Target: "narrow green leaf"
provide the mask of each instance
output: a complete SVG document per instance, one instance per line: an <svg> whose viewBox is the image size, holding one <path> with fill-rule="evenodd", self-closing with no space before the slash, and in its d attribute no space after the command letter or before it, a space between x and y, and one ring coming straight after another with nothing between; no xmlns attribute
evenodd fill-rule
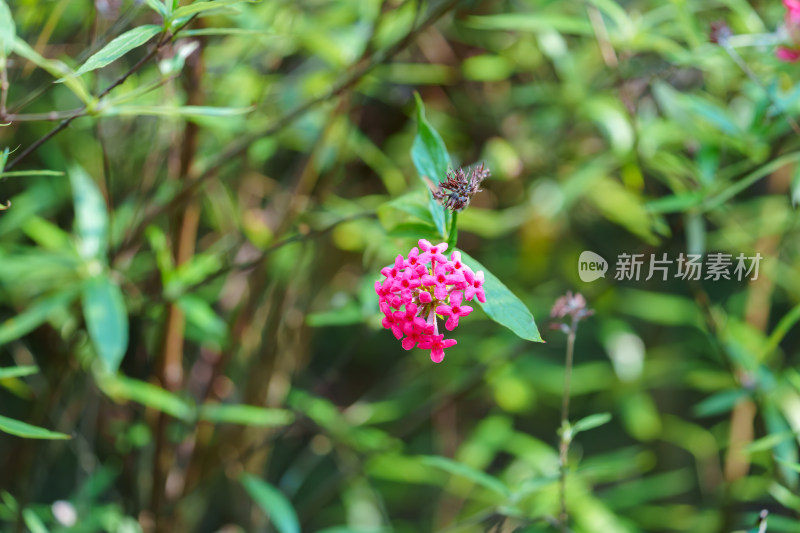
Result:
<svg viewBox="0 0 800 533"><path fill-rule="evenodd" d="M73 301L77 294L77 288L72 287L48 297L42 298L35 303L31 305L24 311L14 317L8 319L0 324L0 345L3 345L28 333L46 321L53 311L67 306Z"/></svg>
<svg viewBox="0 0 800 533"><path fill-rule="evenodd" d="M147 406L179 419L192 422L195 412L194 407L178 396L158 386L142 381L118 375L107 375L98 381L99 386L109 397L131 401Z"/></svg>
<svg viewBox="0 0 800 533"><path fill-rule="evenodd" d="M511 495L509 488L497 478L486 473L464 464L441 456L425 456L421 458L423 464L444 470L451 474L459 476L470 480L506 498Z"/></svg>
<svg viewBox="0 0 800 533"><path fill-rule="evenodd" d="M518 298L498 279L475 259L461 250L463 261L475 272L482 270L484 274L484 282L483 287L487 302L480 304L485 313L494 321L508 328L521 338L536 342L544 342L535 323L534 318L523 302Z"/></svg>
<svg viewBox="0 0 800 533"><path fill-rule="evenodd" d="M125 353L128 343L128 320L124 297L119 287L104 273L88 280L84 285L83 292L83 310L88 332L96 351L108 373L116 373Z"/></svg>
<svg viewBox="0 0 800 533"><path fill-rule="evenodd" d="M132 105L130 106L118 106L103 108L99 114L103 116L145 116L149 115L154 116L185 117L189 118L200 117L225 117L241 115L251 113L254 109L253 107L239 108L199 106L156 106Z"/></svg>
<svg viewBox="0 0 800 533"><path fill-rule="evenodd" d="M31 508L25 508L22 513L23 519L30 533L48 533L48 529L46 527L44 523Z"/></svg>
<svg viewBox="0 0 800 533"><path fill-rule="evenodd" d="M580 432L596 428L609 422L612 417L610 413L596 413L598 414L593 414L581 419L572 425L572 430L574 436Z"/></svg>
<svg viewBox="0 0 800 533"><path fill-rule="evenodd" d="M69 173L72 189L77 231L79 238L78 250L81 257L88 260L105 258L108 234L108 220L106 203L102 194L90 176L80 166L73 166Z"/></svg>
<svg viewBox="0 0 800 533"><path fill-rule="evenodd" d="M483 16L472 16L467 19L467 24L477 29L487 30L516 31L539 33L554 30L560 33L590 36L594 34L591 23L587 19L557 14L538 13L514 13Z"/></svg>
<svg viewBox="0 0 800 533"><path fill-rule="evenodd" d="M0 431L13 435L25 438L38 439L70 439L70 436L62 433L55 432L25 423L21 421L5 417L0 415Z"/></svg>
<svg viewBox="0 0 800 533"><path fill-rule="evenodd" d="M702 417L715 416L720 414L729 412L742 398L746 397L750 394L744 389L731 389L716 393L706 398L694 406L692 410L695 416Z"/></svg>
<svg viewBox="0 0 800 533"><path fill-rule="evenodd" d="M445 179L450 166L450 158L443 140L436 130L426 120L424 105L418 93L415 93L417 108L418 131L412 145L412 159L419 175L428 190L429 198L429 209L437 229L442 238L447 238L447 230L450 223L451 213L447 210L434 199L429 183L426 178L436 185Z"/></svg>
<svg viewBox="0 0 800 533"><path fill-rule="evenodd" d="M184 294L177 301L178 307L184 312L188 326L194 329L195 336L202 342L212 342L221 346L227 341L228 333L228 327L225 321L220 318L209 303L200 297L193 294Z"/></svg>
<svg viewBox="0 0 800 533"><path fill-rule="evenodd" d="M43 170L29 170L27 171L13 171L9 172L1 173L2 178L15 177L45 176L63 176L64 172L57 171Z"/></svg>
<svg viewBox="0 0 800 533"><path fill-rule="evenodd" d="M76 75L80 76L85 73L101 68L113 62L132 50L144 44L163 30L159 25L144 25L128 31L120 35L111 41L96 53L89 57L83 65L77 70Z"/></svg>
<svg viewBox="0 0 800 533"><path fill-rule="evenodd" d="M0 368L0 379L17 378L35 374L39 372L39 368L34 365L27 365L25 366L20 366Z"/></svg>
<svg viewBox="0 0 800 533"><path fill-rule="evenodd" d="M88 106L93 106L94 99L81 79L77 76L75 72L62 62L57 60L47 59L39 54L24 41L17 36L14 40L14 52L34 64L43 69L56 78L63 82L82 102Z"/></svg>
<svg viewBox="0 0 800 533"><path fill-rule="evenodd" d="M173 19L178 19L206 11L235 4L246 3L244 2L253 3L246 0L211 0L213 1L198 2L178 8L172 14Z"/></svg>
<svg viewBox="0 0 800 533"><path fill-rule="evenodd" d="M300 529L298 517L290 502L282 492L254 475L245 473L241 476L240 481L252 498L267 515L272 523L279 533L299 533Z"/></svg>
<svg viewBox="0 0 800 533"><path fill-rule="evenodd" d="M146 0L146 4L152 9L158 13L163 17L161 18L167 18L168 14L167 8L161 0Z"/></svg>
<svg viewBox="0 0 800 533"><path fill-rule="evenodd" d="M797 433L790 431L780 432L782 433L771 434L751 442L744 450L747 453L754 453L762 451L771 450L783 442L796 437Z"/></svg>
<svg viewBox="0 0 800 533"><path fill-rule="evenodd" d="M0 0L0 57L6 57L13 50L15 37L16 37L16 28L11 11L5 0ZM3 64L0 68L6 68Z"/></svg>
<svg viewBox="0 0 800 533"><path fill-rule="evenodd" d="M206 404L201 406L199 410L199 419L215 423L229 423L260 427L284 426L294 422L294 414L290 411L283 409L276 409L245 405Z"/></svg>
<svg viewBox="0 0 800 533"><path fill-rule="evenodd" d="M793 462L787 461L776 457L775 460L779 463L787 467L791 470L795 472L800 473L800 464Z"/></svg>
<svg viewBox="0 0 800 533"><path fill-rule="evenodd" d="M271 31L263 30L239 28L204 28L202 29L194 29L181 32L181 35L186 37L195 36L241 35L248 36L279 36L280 34Z"/></svg>

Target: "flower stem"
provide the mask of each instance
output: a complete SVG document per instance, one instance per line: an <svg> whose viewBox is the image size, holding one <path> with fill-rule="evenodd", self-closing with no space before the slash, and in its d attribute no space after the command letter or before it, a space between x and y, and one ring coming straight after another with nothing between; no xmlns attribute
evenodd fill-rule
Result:
<svg viewBox="0 0 800 533"><path fill-rule="evenodd" d="M559 520L562 533L568 531L567 523L568 517L566 505L566 470L569 447L572 439L572 432L568 423L570 395L571 375L572 371L574 346L577 330L578 322L578 318L573 317L568 333L566 355L564 384L561 415L561 437L559 449L559 466L560 476L559 485L560 515Z"/></svg>
<svg viewBox="0 0 800 533"><path fill-rule="evenodd" d="M451 250L455 247L457 240L457 219L458 213L453 211L452 218L450 228L449 228L447 241L448 245Z"/></svg>

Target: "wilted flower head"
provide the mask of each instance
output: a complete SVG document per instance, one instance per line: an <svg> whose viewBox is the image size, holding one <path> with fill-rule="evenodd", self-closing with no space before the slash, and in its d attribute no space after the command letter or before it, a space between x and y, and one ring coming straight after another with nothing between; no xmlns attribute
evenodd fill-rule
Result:
<svg viewBox="0 0 800 533"><path fill-rule="evenodd" d="M466 172L461 167L457 171L449 170L447 176L447 180L439 183L438 188L433 191L433 196L442 203L443 206L452 211L460 211L468 206L472 198L476 193L481 191L480 185L483 180L490 176L490 170L482 163Z"/></svg>
<svg viewBox="0 0 800 533"><path fill-rule="evenodd" d="M452 252L449 259L443 254L449 246L445 243L434 245L422 238L406 257L398 255L394 263L380 270L385 280L375 282L375 290L379 297L379 305L384 316L383 327L391 330L397 339L402 341L403 349L410 350L418 345L421 349L430 350L431 360L439 364L444 358L444 349L457 344L456 339L445 339L443 334L439 334L437 318L445 320L444 328L452 332L459 324L459 319L470 314L474 310L463 302L476 298L482 303L486 301L483 286L483 271L474 272L462 261L459 251Z"/></svg>
<svg viewBox="0 0 800 533"><path fill-rule="evenodd" d="M578 292L574 296L570 290L567 294L557 299L551 311L551 317L558 318L562 318L569 316L576 322L593 314L592 310L588 309L585 298ZM556 329L561 329L558 324Z"/></svg>

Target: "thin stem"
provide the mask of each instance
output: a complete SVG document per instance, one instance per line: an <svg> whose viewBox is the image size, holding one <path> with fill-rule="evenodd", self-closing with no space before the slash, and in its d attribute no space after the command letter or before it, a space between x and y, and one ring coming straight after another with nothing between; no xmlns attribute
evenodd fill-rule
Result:
<svg viewBox="0 0 800 533"><path fill-rule="evenodd" d="M577 332L578 318L573 316L569 330L567 340L564 385L561 414L561 438L559 448L559 471L560 475L559 482L560 517L559 516L560 530L564 533L568 531L567 523L568 517L566 502L566 487L567 459L572 436L568 420L569 412L571 377L573 362L574 344Z"/></svg>

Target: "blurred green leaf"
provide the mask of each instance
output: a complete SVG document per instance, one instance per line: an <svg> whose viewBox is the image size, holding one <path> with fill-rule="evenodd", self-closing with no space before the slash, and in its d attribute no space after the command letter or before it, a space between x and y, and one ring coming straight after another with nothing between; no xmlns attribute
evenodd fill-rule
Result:
<svg viewBox="0 0 800 533"><path fill-rule="evenodd" d="M95 349L107 373L116 373L123 358L128 345L128 319L124 297L119 287L106 274L102 274L85 281L82 298L84 315L88 331Z"/></svg>
<svg viewBox="0 0 800 533"><path fill-rule="evenodd" d="M195 414L195 407L182 398L158 386L142 381L119 375L105 375L98 380L98 384L105 394L114 399L129 400L152 408L184 421L193 421Z"/></svg>
<svg viewBox="0 0 800 533"><path fill-rule="evenodd" d="M706 398L694 406L692 410L695 416L702 417L714 416L731 411L738 402L749 395L748 391L741 389L734 389L719 392Z"/></svg>
<svg viewBox="0 0 800 533"><path fill-rule="evenodd" d="M69 287L49 297L41 298L16 316L0 323L0 345L5 344L30 332L46 321L51 314L70 305L73 300L77 297L78 287Z"/></svg>
<svg viewBox="0 0 800 533"><path fill-rule="evenodd" d="M46 429L31 425L21 421L1 416L0 417L0 431L13 435L25 438L36 439L70 439L70 436L62 433L54 432Z"/></svg>
<svg viewBox="0 0 800 533"><path fill-rule="evenodd" d="M780 433L766 435L766 436L755 440L745 447L744 451L747 453L755 453L770 450L787 441L796 437L798 433L791 431L785 431Z"/></svg>
<svg viewBox="0 0 800 533"><path fill-rule="evenodd" d="M594 32L589 21L584 18L575 17L557 14L538 13L515 13L468 17L467 24L477 29L490 30L533 32L535 33L553 30L561 33L591 36Z"/></svg>
<svg viewBox="0 0 800 533"><path fill-rule="evenodd" d="M179 19L210 10L231 5L245 3L245 2L252 3L256 0L211 0L209 1L201 1L175 9L172 15L172 19Z"/></svg>
<svg viewBox="0 0 800 533"><path fill-rule="evenodd" d="M103 116L154 116L183 117L189 119L205 117L227 117L247 114L252 112L255 109L251 107L237 108L198 106L157 106L135 105L129 105L125 106L113 106L104 108L99 112Z"/></svg>
<svg viewBox="0 0 800 533"><path fill-rule="evenodd" d="M108 236L108 219L106 202L98 187L89 175L80 166L73 166L70 170L69 175L72 188L77 232L79 237L78 250L81 257L86 260L99 259L105 259Z"/></svg>
<svg viewBox="0 0 800 533"><path fill-rule="evenodd" d="M34 365L25 365L27 366L4 367L0 367L0 379L17 378L35 374L39 372L39 368Z"/></svg>
<svg viewBox="0 0 800 533"><path fill-rule="evenodd" d="M161 0L145 0L146 4L152 9L158 13L163 17L161 18L166 18L168 15L167 7L165 5Z"/></svg>
<svg viewBox="0 0 800 533"><path fill-rule="evenodd" d="M581 432L596 428L609 422L612 418L611 413L598 413L587 416L572 424L572 430L574 436Z"/></svg>
<svg viewBox="0 0 800 533"><path fill-rule="evenodd" d="M3 178L12 177L20 177L43 176L63 176L64 172L57 171L41 170L31 170L27 171L18 171L4 172L0 173Z"/></svg>
<svg viewBox="0 0 800 533"><path fill-rule="evenodd" d="M504 498L510 498L511 492L507 486L501 481L493 476L464 464L445 457L437 456L423 456L421 459L423 464L441 469L451 474L459 476L470 480L485 488L490 490L498 494Z"/></svg>
<svg viewBox="0 0 800 533"><path fill-rule="evenodd" d="M144 25L135 28L124 33L115 38L96 53L89 57L83 65L74 73L78 76L103 67L115 61L132 50L143 45L156 35L162 31L161 26L155 25Z"/></svg>
<svg viewBox="0 0 800 533"><path fill-rule="evenodd" d="M13 50L14 42L16 34L16 28L11 11L5 0L0 0L0 56L5 57ZM0 65L0 69L6 69L4 64Z"/></svg>
<svg viewBox="0 0 800 533"><path fill-rule="evenodd" d="M294 414L290 411L282 409L267 408L248 405L214 404L205 404L199 407L198 415L200 419L215 423L229 423L260 427L284 426L293 422Z"/></svg>
<svg viewBox="0 0 800 533"><path fill-rule="evenodd" d="M88 106L93 105L94 99L80 77L71 69L61 61L45 58L28 45L25 41L17 36L14 41L14 52L27 60L43 69L56 78L64 83L80 100L84 104Z"/></svg>
<svg viewBox="0 0 800 533"><path fill-rule="evenodd" d="M25 508L22 513L23 519L30 533L48 533L48 529L46 527L44 523L34 511L29 508Z"/></svg>
<svg viewBox="0 0 800 533"><path fill-rule="evenodd" d="M296 513L288 499L278 489L252 474L244 473L239 480L253 499L266 514L271 522L279 533L300 533L299 521Z"/></svg>
<svg viewBox="0 0 800 533"><path fill-rule="evenodd" d="M478 303L487 315L496 322L508 328L521 338L536 342L543 342L533 316L523 302L518 298L498 279L481 264L465 252L460 250L464 262L475 272L484 271L484 282L483 287L486 298L486 303Z"/></svg>
<svg viewBox="0 0 800 533"><path fill-rule="evenodd" d="M411 156L419 175L429 192L429 208L435 225L440 235L444 238L447 234L448 226L450 222L450 213L433 198L433 194L430 188L445 180L450 166L450 158L443 140L439 134L429 123L426 118L424 105L418 93L415 93L417 109L417 134L413 142ZM428 178L429 182L424 178Z"/></svg>
<svg viewBox="0 0 800 533"><path fill-rule="evenodd" d="M228 338L228 327L225 321L221 319L208 302L198 296L191 294L183 294L177 301L178 307L184 312L188 326L192 328L194 332L193 337L202 342L211 342L216 343L219 347L226 345Z"/></svg>

